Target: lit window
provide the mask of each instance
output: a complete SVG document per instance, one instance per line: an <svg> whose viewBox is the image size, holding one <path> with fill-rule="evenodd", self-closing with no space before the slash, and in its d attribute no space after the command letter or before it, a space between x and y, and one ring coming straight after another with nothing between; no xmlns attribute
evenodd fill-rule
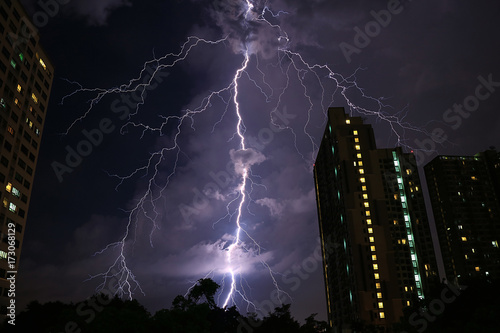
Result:
<svg viewBox="0 0 500 333"><path fill-rule="evenodd" d="M355 145L355 149L358 150L360 150L360 145Z"/></svg>
<svg viewBox="0 0 500 333"><path fill-rule="evenodd" d="M499 246L498 245L498 241L495 240L493 241L492 242L493 247L498 248Z"/></svg>
<svg viewBox="0 0 500 333"><path fill-rule="evenodd" d="M37 104L38 103L38 99L36 95L33 93L32 93L31 97L33 101Z"/></svg>
<svg viewBox="0 0 500 333"><path fill-rule="evenodd" d="M355 160L353 163L354 166L357 166L357 162Z"/></svg>
<svg viewBox="0 0 500 333"><path fill-rule="evenodd" d="M372 255L372 260L375 261L377 260L377 256L375 255L376 254Z"/></svg>
<svg viewBox="0 0 500 333"><path fill-rule="evenodd" d="M364 182L366 181L364 177L362 177L361 179L360 177L360 182L362 183L366 183Z"/></svg>
<svg viewBox="0 0 500 333"><path fill-rule="evenodd" d="M22 63L24 61L24 57L23 53L19 53L19 57Z"/></svg>
<svg viewBox="0 0 500 333"><path fill-rule="evenodd" d="M358 164L358 166L361 166L359 167L363 166L363 162L361 161L359 161Z"/></svg>
<svg viewBox="0 0 500 333"><path fill-rule="evenodd" d="M376 284L376 289L381 289L381 285L378 281Z"/></svg>
<svg viewBox="0 0 500 333"><path fill-rule="evenodd" d="M382 293L380 292L377 293L377 298L382 298Z"/></svg>
<svg viewBox="0 0 500 333"><path fill-rule="evenodd" d="M364 184L362 187L362 191L367 191L367 188Z"/></svg>
<svg viewBox="0 0 500 333"><path fill-rule="evenodd" d="M405 291L407 292L408 291L408 287L406 285L405 287Z"/></svg>
<svg viewBox="0 0 500 333"><path fill-rule="evenodd" d="M466 240L467 242L467 239L464 235L463 237L462 235L461 240L465 242Z"/></svg>
<svg viewBox="0 0 500 333"><path fill-rule="evenodd" d="M0 251L0 259L4 259L6 260L8 256L9 255L5 252L1 250Z"/></svg>
<svg viewBox="0 0 500 333"><path fill-rule="evenodd" d="M346 124L350 124L350 119L346 119Z"/></svg>
<svg viewBox="0 0 500 333"><path fill-rule="evenodd" d="M20 92L22 91L22 88L20 84L18 84L17 87L17 91Z"/></svg>
<svg viewBox="0 0 500 333"><path fill-rule="evenodd" d="M13 203L11 202L9 205L9 209L10 211L15 213L17 208L17 206Z"/></svg>
<svg viewBox="0 0 500 333"><path fill-rule="evenodd" d="M364 169L359 169L359 173L362 174L364 174Z"/></svg>
<svg viewBox="0 0 500 333"><path fill-rule="evenodd" d="M369 240L372 244L374 241L374 237L369 237Z"/></svg>
<svg viewBox="0 0 500 333"><path fill-rule="evenodd" d="M11 66L15 69L17 65L15 61L13 60L10 61Z"/></svg>
<svg viewBox="0 0 500 333"><path fill-rule="evenodd" d="M10 193L12 188L12 184L9 182L6 186L6 191Z"/></svg>
<svg viewBox="0 0 500 333"><path fill-rule="evenodd" d="M473 254L474 252L475 254L475 249L474 248L471 249Z"/></svg>
<svg viewBox="0 0 500 333"><path fill-rule="evenodd" d="M458 225L458 229L462 230L463 229L462 225Z"/></svg>
<svg viewBox="0 0 500 333"><path fill-rule="evenodd" d="M15 131L14 130L11 126L8 126L8 132L12 135L14 135Z"/></svg>
<svg viewBox="0 0 500 333"><path fill-rule="evenodd" d="M415 188L415 191L419 191L419 189L417 185Z"/></svg>
<svg viewBox="0 0 500 333"><path fill-rule="evenodd" d="M18 107L20 107L20 103L18 99L16 98L15 97L14 102Z"/></svg>
<svg viewBox="0 0 500 333"><path fill-rule="evenodd" d="M476 266L475 269L475 271L480 271L480 267L478 266Z"/></svg>
<svg viewBox="0 0 500 333"><path fill-rule="evenodd" d="M356 137L354 141L357 143L359 142L359 138Z"/></svg>
<svg viewBox="0 0 500 333"><path fill-rule="evenodd" d="M385 317L385 316L384 312L380 312L379 314L379 318L382 319L386 318Z"/></svg>
<svg viewBox="0 0 500 333"><path fill-rule="evenodd" d="M402 244L406 244L406 239L403 239L401 240Z"/></svg>
<svg viewBox="0 0 500 333"><path fill-rule="evenodd" d="M358 135L358 131L356 130L354 130L353 133L354 135Z"/></svg>
<svg viewBox="0 0 500 333"><path fill-rule="evenodd" d="M371 214L372 213L368 210L366 211L365 212L366 216L370 216Z"/></svg>
<svg viewBox="0 0 500 333"><path fill-rule="evenodd" d="M374 273L374 278L378 280L379 278L379 273Z"/></svg>
<svg viewBox="0 0 500 333"><path fill-rule="evenodd" d="M477 180L477 177L473 176L470 178L473 180Z"/></svg>
<svg viewBox="0 0 500 333"><path fill-rule="evenodd" d="M368 198L368 194L364 193L366 194L363 194L363 199L367 200Z"/></svg>
<svg viewBox="0 0 500 333"><path fill-rule="evenodd" d="M14 187L12 189L12 194L17 197L21 197L19 196L21 195L19 190Z"/></svg>
<svg viewBox="0 0 500 333"><path fill-rule="evenodd" d="M357 153L357 158L360 159L362 158L362 154L361 153Z"/></svg>
<svg viewBox="0 0 500 333"><path fill-rule="evenodd" d="M379 308L383 308L384 307L383 302L378 302L378 306Z"/></svg>
<svg viewBox="0 0 500 333"><path fill-rule="evenodd" d="M394 199L397 200L398 198L398 194L394 194Z"/></svg>
<svg viewBox="0 0 500 333"><path fill-rule="evenodd" d="M406 169L406 171L407 175L411 175L411 170L410 169Z"/></svg>
<svg viewBox="0 0 500 333"><path fill-rule="evenodd" d="M372 220L371 219L367 219L366 221L368 225L371 225L372 224Z"/></svg>
<svg viewBox="0 0 500 333"><path fill-rule="evenodd" d="M407 306L410 306L411 303L409 302L411 301L407 301Z"/></svg>
<svg viewBox="0 0 500 333"><path fill-rule="evenodd" d="M393 224L396 225L398 224L398 221L397 220L393 220Z"/></svg>
<svg viewBox="0 0 500 333"><path fill-rule="evenodd" d="M468 255L466 253L465 255L465 259L468 259Z"/></svg>
<svg viewBox="0 0 500 333"><path fill-rule="evenodd" d="M371 233L369 234L373 233L373 229L372 228L368 228L368 233Z"/></svg>
<svg viewBox="0 0 500 333"><path fill-rule="evenodd" d="M370 247L372 252L375 252L376 251L376 247L373 245Z"/></svg>
<svg viewBox="0 0 500 333"><path fill-rule="evenodd" d="M5 197L3 200L3 205L6 209L8 205L8 201Z"/></svg>
<svg viewBox="0 0 500 333"><path fill-rule="evenodd" d="M40 58L39 62L44 69L44 70L48 69L46 67L46 65L42 59Z"/></svg>
<svg viewBox="0 0 500 333"><path fill-rule="evenodd" d="M369 208L369 203L368 202L364 202L364 207Z"/></svg>
<svg viewBox="0 0 500 333"><path fill-rule="evenodd" d="M373 264L373 268L374 270L378 270L378 264Z"/></svg>

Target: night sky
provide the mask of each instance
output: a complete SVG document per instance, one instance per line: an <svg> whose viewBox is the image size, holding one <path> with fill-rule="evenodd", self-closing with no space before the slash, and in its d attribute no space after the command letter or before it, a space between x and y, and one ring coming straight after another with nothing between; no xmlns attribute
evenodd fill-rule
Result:
<svg viewBox="0 0 500 333"><path fill-rule="evenodd" d="M261 246L260 251L245 234L242 238L248 251L240 251L234 267L241 272L248 299L265 308L277 296L268 267L281 288L284 302L292 302L292 312L299 321L316 312L319 319L327 319L321 263L317 256L319 240L312 166L325 124L325 113L327 106L343 106L357 117L360 109L350 109L346 97L352 105L400 118L404 126L391 125L374 114L363 116L374 126L378 147L393 147L398 143L418 152L420 167L438 154L474 154L491 146L500 147L500 72L498 43L500 4L495 1L312 1L284 0L268 2L274 13L285 12L274 18L269 11L264 17L287 33L289 40L277 40L279 30L261 22L243 23L243 1L73 0L59 8L40 30L41 42L56 70L31 199L18 279L18 300L21 308L32 300L80 301L91 295L103 281L101 277L84 282L90 276L106 272L120 253L114 246L97 256L93 254L122 239L127 229L130 214L151 185L153 197L147 197L137 221L133 220L125 245L127 262L145 294L136 288L133 295L152 312L170 306L175 295L184 294L195 281L208 275L220 284L227 265L226 254L234 237L238 188L241 178L230 162L243 161L253 170L241 219L243 228ZM137 77L142 82L147 74L144 62L180 51L189 36L195 35L209 40L228 39L215 45L200 44L181 62L158 73L136 115L137 94L115 93L104 96L81 121L73 122L84 115L98 92L82 91L62 99L80 88L114 89ZM238 82L238 96L248 150L241 154L236 129L237 119L230 91L212 99L208 109L182 124L179 136L174 119L160 128L166 116L182 116L187 109L195 111L207 95L229 86L244 59L241 49L248 44L252 53L247 69ZM292 63L278 47L301 55L306 63L325 65L351 82L355 79L361 90L352 86L342 94L326 70L307 71L295 55ZM89 155L72 161L71 171L56 175L54 163L67 164L68 147L75 150L88 133L95 133ZM166 152L156 171L151 165L146 176L144 167L153 153L174 145L176 139L179 148ZM43 10L32 1L24 0L30 14ZM240 296L235 299L243 314L248 309ZM228 279L219 306L228 293ZM369 95L384 103L382 109ZM254 3L262 11L262 1ZM358 31L368 31L364 38Z"/></svg>

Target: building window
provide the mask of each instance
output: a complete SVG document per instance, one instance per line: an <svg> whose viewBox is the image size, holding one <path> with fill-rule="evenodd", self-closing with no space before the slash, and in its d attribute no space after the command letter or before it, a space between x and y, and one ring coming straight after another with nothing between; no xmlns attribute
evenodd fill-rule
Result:
<svg viewBox="0 0 500 333"><path fill-rule="evenodd" d="M365 213L367 217L371 215L370 211L368 210L366 211L365 212Z"/></svg>
<svg viewBox="0 0 500 333"><path fill-rule="evenodd" d="M373 268L374 270L378 270L378 264L373 264Z"/></svg>
<svg viewBox="0 0 500 333"><path fill-rule="evenodd" d="M346 119L346 124L350 124L350 119Z"/></svg>
<svg viewBox="0 0 500 333"><path fill-rule="evenodd" d="M384 312L380 312L379 314L379 318L382 319L386 318L385 317L385 313Z"/></svg>
<svg viewBox="0 0 500 333"><path fill-rule="evenodd" d="M369 203L368 202L364 202L364 207L369 208Z"/></svg>
<svg viewBox="0 0 500 333"><path fill-rule="evenodd" d="M380 292L377 293L377 298L382 298L382 293Z"/></svg>
<svg viewBox="0 0 500 333"><path fill-rule="evenodd" d="M373 229L372 228L368 228L368 233L371 233L369 234L373 233Z"/></svg>
<svg viewBox="0 0 500 333"><path fill-rule="evenodd" d="M355 149L358 150L360 150L360 145L355 145Z"/></svg>
<svg viewBox="0 0 500 333"><path fill-rule="evenodd" d="M374 241L374 237L369 237L370 244L371 243L375 242Z"/></svg>
<svg viewBox="0 0 500 333"><path fill-rule="evenodd" d="M377 282L376 285L376 289L381 289L381 285L380 282Z"/></svg>
<svg viewBox="0 0 500 333"><path fill-rule="evenodd" d="M375 252L376 250L376 248L373 244L370 248L372 252Z"/></svg>
<svg viewBox="0 0 500 333"><path fill-rule="evenodd" d="M367 200L368 199L368 195L366 194L367 193L363 194L363 199Z"/></svg>
<svg viewBox="0 0 500 333"><path fill-rule="evenodd" d="M356 137L354 140L356 143L359 143L359 138Z"/></svg>
<svg viewBox="0 0 500 333"><path fill-rule="evenodd" d="M461 240L465 242L466 240L467 242L467 239L464 235L463 237L462 235Z"/></svg>
<svg viewBox="0 0 500 333"><path fill-rule="evenodd" d="M362 187L362 191L367 191L367 188L364 184Z"/></svg>
<svg viewBox="0 0 500 333"><path fill-rule="evenodd" d="M379 278L379 273L374 273L374 278L378 280L380 277Z"/></svg>
<svg viewBox="0 0 500 333"><path fill-rule="evenodd" d="M480 271L480 267L478 266L476 266L475 269L475 271Z"/></svg>
<svg viewBox="0 0 500 333"><path fill-rule="evenodd" d="M380 308L384 308L383 302L378 302L378 307Z"/></svg>
<svg viewBox="0 0 500 333"><path fill-rule="evenodd" d="M354 135L358 135L358 131L356 130L354 130L353 133Z"/></svg>
<svg viewBox="0 0 500 333"><path fill-rule="evenodd" d="M366 221L367 225L371 225L372 224L372 220L371 219L367 219Z"/></svg>
<svg viewBox="0 0 500 333"><path fill-rule="evenodd" d="M362 177L361 179L360 177L360 182L363 183L367 182L366 181L364 177Z"/></svg>
<svg viewBox="0 0 500 333"><path fill-rule="evenodd" d="M13 203L11 202L9 205L9 209L10 211L15 213L17 209L17 206Z"/></svg>
<svg viewBox="0 0 500 333"><path fill-rule="evenodd" d="M376 261L377 260L377 256L375 255L376 254L372 255L372 261Z"/></svg>
<svg viewBox="0 0 500 333"><path fill-rule="evenodd" d="M362 154L361 153L357 153L357 158L360 159L362 158Z"/></svg>
<svg viewBox="0 0 500 333"><path fill-rule="evenodd" d="M35 103L36 105L38 102L38 98L33 92L31 96L32 99Z"/></svg>
<svg viewBox="0 0 500 333"><path fill-rule="evenodd" d="M358 166L361 166L359 167L363 166L363 162L361 161L359 161L358 164Z"/></svg>
<svg viewBox="0 0 500 333"><path fill-rule="evenodd" d="M359 169L359 173L362 174L364 174L364 169Z"/></svg>

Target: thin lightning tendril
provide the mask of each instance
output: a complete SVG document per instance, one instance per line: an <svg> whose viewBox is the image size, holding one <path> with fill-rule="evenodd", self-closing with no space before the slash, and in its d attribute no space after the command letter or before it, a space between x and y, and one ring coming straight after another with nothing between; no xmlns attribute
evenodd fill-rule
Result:
<svg viewBox="0 0 500 333"><path fill-rule="evenodd" d="M309 64L301 54L290 50L290 38L280 25L266 20L266 14L276 19L289 13L283 11L273 12L266 2L259 14L253 1L241 0L244 9L242 25L249 29L249 23L263 25L275 32L278 42L276 67L280 69L286 79L284 85L277 94L266 79L265 71L259 67L259 56L251 48L251 41L242 40L244 59L227 86L219 90L208 93L196 108L183 110L182 115L159 116L163 120L159 126L151 126L134 120L145 100L146 89L152 85L160 72L170 68L187 59L193 49L202 45L228 44L229 36L213 41L194 36L188 37L178 53L170 53L146 62L138 77L125 84L110 89L98 88L85 88L76 82L67 81L79 87L74 92L64 97L60 103L77 94L90 93L92 97L85 112L71 123L64 134L68 134L78 123L83 121L103 98L112 94L127 94L141 92L135 111L128 115L127 122L119 129L122 135L132 129L141 129L141 138L148 133L161 135L174 124L171 143L150 154L145 164L126 175L108 174L118 180L116 191L125 182L139 176L149 176L144 192L129 211L125 232L119 240L94 253L94 257L116 249L119 253L107 271L90 276L88 280L99 278L103 280L96 290L101 290L113 279L118 296L131 298L137 290L144 294L139 282L129 266L127 259L131 228L142 222L151 223L149 242L153 248L153 233L160 228L158 221L161 215L158 206L176 172L181 150L179 142L184 124L194 129L195 117L207 111L217 98L226 105L221 117L212 127L212 133L233 107L237 120L233 136L229 141L238 138L240 152L247 150L243 112L239 101L240 93L240 81L244 75L257 88L269 104L274 97L277 101L270 112L270 121L275 128L287 131L292 135L296 151L307 163L318 149L313 136L308 132L313 111L319 106L326 116L326 108L334 103L334 94L340 94L352 114L371 116L388 124L399 145L409 148L405 140L405 131L422 131L404 120L407 110L393 114L383 111L390 107L384 103L385 98L377 98L366 95L363 89L356 83L356 75L361 69L347 77L333 71L329 65ZM236 228L229 246L224 249L227 267L222 278L219 302L224 307L237 304L237 296L247 304L247 309L256 307L247 294L248 284L238 271L236 260L241 253L255 256L268 271L279 300L290 295L280 288L271 265L261 258L263 249L244 227L243 218L243 209L248 206L254 185L260 185L251 179L257 175L252 174L251 166L243 163L234 167L239 170L240 182L226 208L226 214L215 222L213 226L222 221L235 219ZM291 125L277 123L278 110L292 79L296 79L302 88L304 97L308 105L306 120L302 129L310 142L310 156L305 156L298 147L297 134ZM361 98L374 104L375 108L360 107L349 97L353 91ZM173 166L166 176L159 174L165 160L172 162ZM258 79L251 76L247 69L255 58L255 70L261 75ZM330 97L326 96L325 80L332 83L334 87ZM319 103L315 103L313 95L318 86L320 92ZM229 291L224 292L227 277ZM210 271L206 276L215 276L216 272ZM308 80L316 82L313 88ZM248 244L241 237L248 237Z"/></svg>

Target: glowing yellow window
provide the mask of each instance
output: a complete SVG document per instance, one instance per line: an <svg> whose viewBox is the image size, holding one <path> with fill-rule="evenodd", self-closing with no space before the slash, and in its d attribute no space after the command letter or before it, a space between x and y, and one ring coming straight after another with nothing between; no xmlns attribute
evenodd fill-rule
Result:
<svg viewBox="0 0 500 333"><path fill-rule="evenodd" d="M370 216L371 214L369 210L365 211L366 216Z"/></svg>
<svg viewBox="0 0 500 333"><path fill-rule="evenodd" d="M371 247L371 251L374 252L376 251L376 247L372 245Z"/></svg>
<svg viewBox="0 0 500 333"><path fill-rule="evenodd" d="M405 287L405 291L407 292L408 291L408 287L406 285Z"/></svg>
<svg viewBox="0 0 500 333"><path fill-rule="evenodd" d="M357 143L359 142L359 138L356 137L354 141Z"/></svg>
<svg viewBox="0 0 500 333"><path fill-rule="evenodd" d="M364 169L359 169L359 173L362 174L364 174Z"/></svg>
<svg viewBox="0 0 500 333"><path fill-rule="evenodd" d="M361 166L359 167L363 166L363 162L361 161L359 161L358 164L358 166Z"/></svg>
<svg viewBox="0 0 500 333"><path fill-rule="evenodd" d="M356 130L354 130L353 133L354 135L358 135L358 131Z"/></svg>
<svg viewBox="0 0 500 333"><path fill-rule="evenodd" d="M46 69L46 65L42 59L41 60L41 57L39 61L41 65L44 69L45 71Z"/></svg>
<svg viewBox="0 0 500 333"><path fill-rule="evenodd" d="M398 221L397 220L393 220L393 224L396 225L398 224Z"/></svg>
<svg viewBox="0 0 500 333"><path fill-rule="evenodd" d="M20 84L18 84L17 87L17 91L20 92L22 91L22 88Z"/></svg>
<svg viewBox="0 0 500 333"><path fill-rule="evenodd" d="M6 186L6 191L10 193L12 188L12 184L9 182Z"/></svg>
<svg viewBox="0 0 500 333"><path fill-rule="evenodd" d="M376 284L376 289L381 289L381 285L378 281Z"/></svg>
<svg viewBox="0 0 500 333"><path fill-rule="evenodd" d="M20 107L20 103L18 99L16 98L15 97L14 102L15 104Z"/></svg>
<svg viewBox="0 0 500 333"><path fill-rule="evenodd" d="M353 163L354 166L357 166L357 162L355 160Z"/></svg>
<svg viewBox="0 0 500 333"><path fill-rule="evenodd" d="M362 177L361 179L360 177L360 182L363 183L367 182L366 181L364 177Z"/></svg>
<svg viewBox="0 0 500 333"><path fill-rule="evenodd" d="M368 225L371 225L372 224L372 220L371 219L367 219L366 221Z"/></svg>
<svg viewBox="0 0 500 333"><path fill-rule="evenodd" d="M467 238L463 236L462 235L461 240L465 242L466 240L467 242Z"/></svg>
<svg viewBox="0 0 500 333"><path fill-rule="evenodd" d="M380 292L377 293L377 298L382 298L382 293Z"/></svg>
<svg viewBox="0 0 500 333"><path fill-rule="evenodd" d="M466 253L465 255L465 259L468 259L468 255Z"/></svg>
<svg viewBox="0 0 500 333"><path fill-rule="evenodd" d="M346 124L350 124L350 119L346 119Z"/></svg>
<svg viewBox="0 0 500 333"><path fill-rule="evenodd" d="M368 208L369 207L369 203L368 202L364 202L364 207Z"/></svg>
<svg viewBox="0 0 500 333"><path fill-rule="evenodd" d="M402 244L406 244L406 239L403 239L401 240Z"/></svg>
<svg viewBox="0 0 500 333"><path fill-rule="evenodd" d="M379 279L379 273L374 273L374 277L375 279Z"/></svg>
<svg viewBox="0 0 500 333"><path fill-rule="evenodd" d="M382 319L386 318L385 317L385 313L384 312L380 312L379 314L379 318Z"/></svg>
<svg viewBox="0 0 500 333"><path fill-rule="evenodd" d="M378 270L378 264L373 264L373 268L374 270Z"/></svg>
<svg viewBox="0 0 500 333"><path fill-rule="evenodd" d="M364 193L366 194L363 194L363 199L367 200L368 198L368 194Z"/></svg>
<svg viewBox="0 0 500 333"><path fill-rule="evenodd" d="M367 191L367 188L364 184L362 187L362 191Z"/></svg>
<svg viewBox="0 0 500 333"><path fill-rule="evenodd" d="M411 301L407 301L407 306L410 306L411 303L409 302Z"/></svg>
<svg viewBox="0 0 500 333"><path fill-rule="evenodd" d="M369 240L372 244L374 241L374 237L369 237Z"/></svg>
<svg viewBox="0 0 500 333"><path fill-rule="evenodd" d="M358 150L360 150L360 145L355 145L355 149Z"/></svg>
<svg viewBox="0 0 500 333"><path fill-rule="evenodd" d="M375 255L376 254L372 255L372 260L375 261L377 260L377 256Z"/></svg>
<svg viewBox="0 0 500 333"><path fill-rule="evenodd" d="M357 153L357 158L360 159L362 158L362 154L361 153Z"/></svg>
<svg viewBox="0 0 500 333"><path fill-rule="evenodd" d="M398 200L398 194L394 194L394 199L397 200Z"/></svg>
<svg viewBox="0 0 500 333"><path fill-rule="evenodd" d="M32 92L32 97L31 95L32 100L36 103L38 103L38 99L36 95L33 93Z"/></svg>
<svg viewBox="0 0 500 333"><path fill-rule="evenodd" d="M373 233L373 229L372 228L368 228L368 233L371 233L369 234Z"/></svg>
<svg viewBox="0 0 500 333"><path fill-rule="evenodd" d="M378 302L378 307L380 308L384 308L383 302Z"/></svg>
<svg viewBox="0 0 500 333"><path fill-rule="evenodd" d="M417 185L415 188L415 191L419 191L419 189Z"/></svg>
<svg viewBox="0 0 500 333"><path fill-rule="evenodd" d="M475 269L475 271L480 271L480 267L478 266L476 266Z"/></svg>

